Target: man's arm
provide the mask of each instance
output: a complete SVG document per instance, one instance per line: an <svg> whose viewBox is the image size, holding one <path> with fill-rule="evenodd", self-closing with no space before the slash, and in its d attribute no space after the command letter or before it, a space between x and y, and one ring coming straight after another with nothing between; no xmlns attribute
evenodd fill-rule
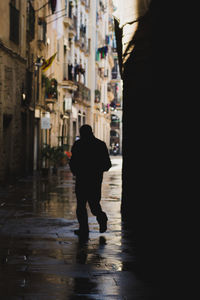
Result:
<svg viewBox="0 0 200 300"><path fill-rule="evenodd" d="M108 171L112 166L109 154L108 149L105 143L103 143L104 150L103 148L104 154L103 164L102 168L103 166L103 171Z"/></svg>
<svg viewBox="0 0 200 300"><path fill-rule="evenodd" d="M70 169L73 175L75 176L77 171L77 164L76 149L76 141L72 147L71 151L72 155L69 162Z"/></svg>

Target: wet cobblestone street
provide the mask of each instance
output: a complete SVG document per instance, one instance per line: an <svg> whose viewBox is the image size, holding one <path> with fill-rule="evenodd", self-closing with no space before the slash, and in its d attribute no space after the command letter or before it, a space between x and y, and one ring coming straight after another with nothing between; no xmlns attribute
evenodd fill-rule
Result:
<svg viewBox="0 0 200 300"><path fill-rule="evenodd" d="M74 230L78 228L75 210L77 205L74 190L74 180L68 166L59 169L58 175L52 175L46 178L37 176L19 180L16 184L6 189L0 189L0 300L56 300L79 299L137 299L150 299L150 288L142 280L137 271L136 258L134 252L134 242L128 239L126 231L122 228L120 211L121 197L121 170L122 158L118 157L112 157L112 167L109 172L105 172L102 189L102 207L108 216L108 229L106 233L100 235L98 223L88 209L90 230L89 241L82 244L74 234Z"/></svg>

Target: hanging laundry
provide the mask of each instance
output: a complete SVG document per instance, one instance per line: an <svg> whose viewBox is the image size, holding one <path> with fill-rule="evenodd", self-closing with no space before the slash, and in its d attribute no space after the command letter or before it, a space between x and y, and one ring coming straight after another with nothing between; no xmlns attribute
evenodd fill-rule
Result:
<svg viewBox="0 0 200 300"><path fill-rule="evenodd" d="M105 54L105 57L107 55L108 51L108 47L106 46L102 47L105 49L103 50Z"/></svg>
<svg viewBox="0 0 200 300"><path fill-rule="evenodd" d="M96 52L96 61L100 61L100 55L99 48Z"/></svg>
<svg viewBox="0 0 200 300"><path fill-rule="evenodd" d="M104 59L106 56L108 52L108 47L107 46L103 46L105 47L98 48L98 52L99 54L101 59Z"/></svg>
<svg viewBox="0 0 200 300"><path fill-rule="evenodd" d="M100 54L102 60L104 57L103 46L100 51Z"/></svg>
<svg viewBox="0 0 200 300"><path fill-rule="evenodd" d="M108 35L107 34L105 40L107 45L109 45L110 41L110 36Z"/></svg>

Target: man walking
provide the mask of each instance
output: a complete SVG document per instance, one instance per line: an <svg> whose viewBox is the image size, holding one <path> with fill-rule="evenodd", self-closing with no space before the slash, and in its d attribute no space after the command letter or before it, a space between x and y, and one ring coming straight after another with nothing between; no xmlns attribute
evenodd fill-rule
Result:
<svg viewBox="0 0 200 300"><path fill-rule="evenodd" d="M108 218L105 212L103 212L100 204L101 196L101 188L103 177L103 172L108 171L111 167L111 163L108 151L106 144L102 141L96 138L93 134L91 126L86 124L80 127L80 139L75 142L72 148L72 155L69 163L71 171L76 178L75 191L76 192L77 204L76 212L79 225L79 230L75 230L75 234L82 236L88 237L89 234L88 217L86 206L87 202L93 215L95 215L99 224L99 230L101 234L107 230L107 222Z"/></svg>

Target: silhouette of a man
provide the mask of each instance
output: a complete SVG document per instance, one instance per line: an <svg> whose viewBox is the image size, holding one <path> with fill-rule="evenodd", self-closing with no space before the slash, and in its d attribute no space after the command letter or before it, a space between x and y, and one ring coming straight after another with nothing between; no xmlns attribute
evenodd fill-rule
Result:
<svg viewBox="0 0 200 300"><path fill-rule="evenodd" d="M79 230L75 230L75 234L84 236L88 236L89 232L88 219L87 209L86 207L87 201L93 215L95 215L99 224L99 231L102 233L107 230L107 222L108 218L105 212L103 212L100 204L101 196L101 188L103 177L103 172L108 171L111 167L111 163L108 151L106 144L102 141L96 138L93 134L91 126L86 124L80 127L80 139L75 142L72 148L72 155L69 163L71 171L76 178L75 191L76 192L77 204L76 212L79 225Z"/></svg>

